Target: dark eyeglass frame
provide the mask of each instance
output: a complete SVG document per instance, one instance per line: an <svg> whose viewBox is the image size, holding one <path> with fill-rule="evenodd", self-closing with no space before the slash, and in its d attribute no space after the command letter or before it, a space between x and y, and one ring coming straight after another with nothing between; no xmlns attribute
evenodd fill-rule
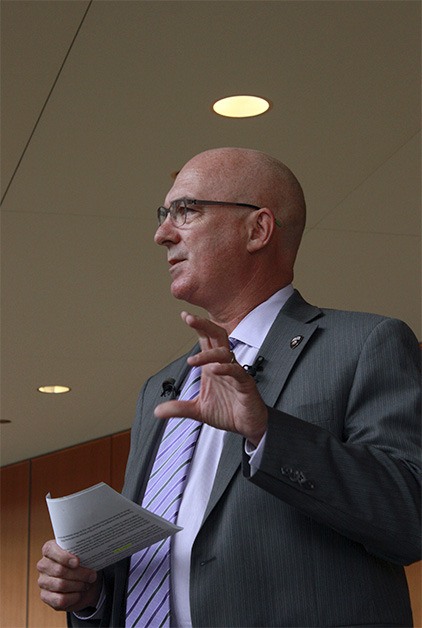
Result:
<svg viewBox="0 0 422 628"><path fill-rule="evenodd" d="M221 201L193 199L187 198L183 198L181 199L177 199L172 202L169 208L162 206L157 209L157 214L159 226L163 224L169 214L173 222L177 226L182 226L186 223L187 213L191 205L212 206L230 206L245 207L254 210L260 210L258 206L246 203L242 203ZM180 222L180 212L178 215L175 211L179 209L183 209L183 215L182 222Z"/></svg>

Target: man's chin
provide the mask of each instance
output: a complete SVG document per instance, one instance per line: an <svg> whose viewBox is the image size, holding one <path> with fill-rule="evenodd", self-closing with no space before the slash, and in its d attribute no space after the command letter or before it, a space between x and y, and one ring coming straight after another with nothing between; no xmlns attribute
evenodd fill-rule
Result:
<svg viewBox="0 0 422 628"><path fill-rule="evenodd" d="M174 280L171 285L171 286L170 290L173 297L179 300L184 300L188 301L189 291L186 286L185 286L176 280Z"/></svg>
<svg viewBox="0 0 422 628"><path fill-rule="evenodd" d="M191 288L193 287L183 283L176 280L174 280L171 285L171 293L174 298L184 301L193 305L198 305L195 298L195 291Z"/></svg>

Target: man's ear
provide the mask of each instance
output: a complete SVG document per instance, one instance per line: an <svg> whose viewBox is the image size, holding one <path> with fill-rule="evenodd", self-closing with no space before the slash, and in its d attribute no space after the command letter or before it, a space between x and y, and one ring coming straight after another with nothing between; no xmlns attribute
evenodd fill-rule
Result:
<svg viewBox="0 0 422 628"><path fill-rule="evenodd" d="M247 248L249 253L252 253L265 247L270 240L275 228L275 219L273 213L269 209L265 207L250 213L249 235L249 239Z"/></svg>

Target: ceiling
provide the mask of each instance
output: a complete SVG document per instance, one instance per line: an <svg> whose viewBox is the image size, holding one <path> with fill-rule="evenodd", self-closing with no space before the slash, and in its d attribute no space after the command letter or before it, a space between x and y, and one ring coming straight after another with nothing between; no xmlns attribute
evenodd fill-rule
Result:
<svg viewBox="0 0 422 628"><path fill-rule="evenodd" d="M289 165L304 185L308 206L308 225L297 264L295 284L308 300L323 306L374 311L404 319L420 339L420 3L416 1L246 1L2 0L2 419L11 422L1 425L2 465L7 464L130 428L139 387L148 376L190 347L194 339L178 317L184 305L170 296L165 252L153 244L157 208L172 183L171 174L195 153L215 146L246 146L269 152ZM213 100L236 92L267 96L274 105L268 114L254 118L233 121L211 113ZM43 384L68 384L73 390L66 395L41 395L36 388Z"/></svg>

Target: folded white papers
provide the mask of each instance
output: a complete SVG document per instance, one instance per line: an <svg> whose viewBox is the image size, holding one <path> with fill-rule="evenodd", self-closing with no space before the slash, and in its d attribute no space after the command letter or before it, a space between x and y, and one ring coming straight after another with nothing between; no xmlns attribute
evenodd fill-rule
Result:
<svg viewBox="0 0 422 628"><path fill-rule="evenodd" d="M182 529L136 504L123 496L103 482L81 491L64 497L52 498L49 493L46 498L56 542L61 547L78 556L83 566L98 570L118 561L175 533Z"/></svg>

